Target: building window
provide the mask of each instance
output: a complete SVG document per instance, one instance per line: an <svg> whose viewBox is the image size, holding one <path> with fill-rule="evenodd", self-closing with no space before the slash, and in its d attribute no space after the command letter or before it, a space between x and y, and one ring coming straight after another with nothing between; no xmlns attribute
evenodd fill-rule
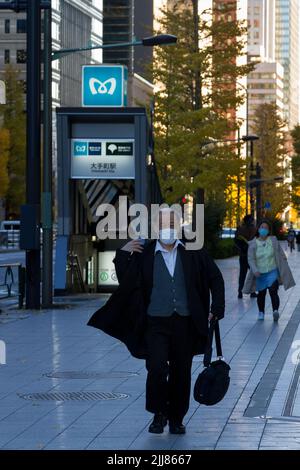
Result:
<svg viewBox="0 0 300 470"><path fill-rule="evenodd" d="M54 22L52 24L52 35L53 39L57 40L58 41L60 40L59 29L59 24L58 24Z"/></svg>
<svg viewBox="0 0 300 470"><path fill-rule="evenodd" d="M58 101L59 99L59 85L58 83L53 81L52 84L52 97L53 99Z"/></svg>
<svg viewBox="0 0 300 470"><path fill-rule="evenodd" d="M4 53L4 62L5 64L9 64L10 62L10 50L5 50Z"/></svg>
<svg viewBox="0 0 300 470"><path fill-rule="evenodd" d="M26 63L27 57L27 55L26 50L22 50L24 49L20 50L17 50L16 59L17 63L21 64Z"/></svg>
<svg viewBox="0 0 300 470"><path fill-rule="evenodd" d="M24 33L22 34L26 33L26 19L18 19L17 22L17 33Z"/></svg>
<svg viewBox="0 0 300 470"><path fill-rule="evenodd" d="M5 21L5 26L4 30L5 28L5 33L8 34L10 33L10 21L11 20L7 19Z"/></svg>
<svg viewBox="0 0 300 470"><path fill-rule="evenodd" d="M53 9L57 11L61 11L60 10L59 0L52 0L52 9Z"/></svg>

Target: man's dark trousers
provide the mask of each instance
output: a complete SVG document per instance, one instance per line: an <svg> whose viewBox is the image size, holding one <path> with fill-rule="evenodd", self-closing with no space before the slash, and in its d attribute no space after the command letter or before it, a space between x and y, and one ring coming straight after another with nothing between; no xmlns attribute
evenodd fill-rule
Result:
<svg viewBox="0 0 300 470"><path fill-rule="evenodd" d="M242 292L244 285L247 273L247 272L249 268L247 256L243 255L239 257L240 266L239 281L239 292Z"/></svg>
<svg viewBox="0 0 300 470"><path fill-rule="evenodd" d="M188 410L189 406L191 386L191 377L193 336L195 328L193 324L191 316L181 316L175 312L171 316L165 317L153 316L147 315L147 330L146 334L148 355L146 361L146 367L148 372L146 386L146 408L149 412L156 413L161 412L168 418L171 423L180 424Z"/></svg>

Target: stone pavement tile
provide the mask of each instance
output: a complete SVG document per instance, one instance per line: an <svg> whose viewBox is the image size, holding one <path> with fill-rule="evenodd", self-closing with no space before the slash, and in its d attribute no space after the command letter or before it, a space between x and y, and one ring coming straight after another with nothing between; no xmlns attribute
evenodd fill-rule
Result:
<svg viewBox="0 0 300 470"><path fill-rule="evenodd" d="M172 445L176 439L176 436L170 434L166 431L160 435L156 435L146 432L140 435L137 439L132 442L128 448L128 450L168 450L172 448Z"/></svg>
<svg viewBox="0 0 300 470"><path fill-rule="evenodd" d="M295 423L286 421L282 421L282 423L272 423L268 422L265 428L265 431L262 437L260 447L273 447L294 449L296 450L300 449L300 423Z"/></svg>
<svg viewBox="0 0 300 470"><path fill-rule="evenodd" d="M133 426L123 424L123 425L119 424L113 425L109 425L102 431L100 435L101 437L112 438L120 438L125 436L130 437L132 437L132 441L136 438L142 433L145 428L145 421L143 421ZM147 427L148 429L148 424Z"/></svg>
<svg viewBox="0 0 300 470"><path fill-rule="evenodd" d="M81 437L69 437L61 436L63 437L58 437L55 439L46 444L44 448L42 449L49 450L84 450L89 444L92 438L83 436Z"/></svg>
<svg viewBox="0 0 300 470"><path fill-rule="evenodd" d="M123 439L131 439L126 433L128 423L132 423L137 438L132 442L123 444L139 448L169 448L175 443L185 449L193 448L213 448L222 434L217 446L231 446L232 437L236 438L236 430L228 425L254 423L254 419L243 417L243 413L269 361L300 296L296 289L281 293L283 314L278 326L274 326L270 314L262 325L256 321L256 302L246 297L241 301L237 300L234 286L237 286L238 262L236 258L221 261L226 283L227 309L226 317L221 323L221 331L226 359L231 361L231 386L225 399L215 407L202 407L192 401L186 420L188 433L175 439L167 433L155 438L146 431L152 416L144 410L146 373L143 361L132 358L125 347L111 337L91 328L86 328L86 322L91 314L101 304L99 300L78 305L66 312L58 310L37 315L33 315L21 322L3 325L2 331L10 345L10 370L5 368L5 389L7 397L0 393L0 433L1 429L1 417L6 418L5 405L11 413L25 405L15 392L24 391L28 393L35 391L60 390L73 391L78 390L119 391L130 394L129 399L106 402L29 403L44 411L33 413L36 421L32 424L32 417L25 412L12 424L18 429L8 428L10 443L1 445L11 445L17 438L20 449L37 445L36 436L50 438L47 448L84 448L101 439L109 446L110 435L123 429L124 433L114 439L116 449ZM46 378L42 375L55 370L61 371L100 370L138 371L140 376L117 380L67 380ZM193 381L202 369L202 357L198 355L193 364ZM299 254L293 258L296 279L300 280ZM239 446L244 444L244 433L242 429L240 440L234 443ZM23 424L27 425L30 439L26 435ZM250 444L254 433L249 430ZM265 421L258 420L259 426L263 426ZM266 306L270 309L269 298ZM111 434L104 438L103 433ZM44 445L47 439L41 439Z"/></svg>
<svg viewBox="0 0 300 470"><path fill-rule="evenodd" d="M5 446L1 447L1 450L42 450L45 446L47 442L47 441L44 437L40 437L40 439L34 439L36 440L28 439L16 439L11 441L7 444Z"/></svg>
<svg viewBox="0 0 300 470"><path fill-rule="evenodd" d="M242 443L223 444L218 445L213 449L218 450L228 450L226 451L233 450L242 450L240 451L247 450L257 450L257 445L245 442L245 443L240 444Z"/></svg>
<svg viewBox="0 0 300 470"><path fill-rule="evenodd" d="M26 423L20 424L15 424L15 423L11 425L7 425L2 428L0 432L0 448L6 444L20 434L25 431L28 426Z"/></svg>
<svg viewBox="0 0 300 470"><path fill-rule="evenodd" d="M88 450L112 450L116 449L120 450L124 450L128 449L133 441L134 440L130 437L120 437L122 438L115 437L113 438L109 437L105 437L99 436L88 444L89 445L85 448Z"/></svg>

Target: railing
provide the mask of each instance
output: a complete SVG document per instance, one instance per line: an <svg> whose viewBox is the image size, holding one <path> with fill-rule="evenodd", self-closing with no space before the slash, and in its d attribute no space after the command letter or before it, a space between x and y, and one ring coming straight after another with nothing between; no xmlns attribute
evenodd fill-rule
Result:
<svg viewBox="0 0 300 470"><path fill-rule="evenodd" d="M76 254L70 252L68 253L67 266L67 275L69 276L68 285L72 286L72 290L76 292L84 292L86 291L84 282L80 265L78 257Z"/></svg>
<svg viewBox="0 0 300 470"><path fill-rule="evenodd" d="M20 236L20 230L1 230L0 233L0 248L7 248L5 249L14 248L19 248Z"/></svg>
<svg viewBox="0 0 300 470"><path fill-rule="evenodd" d="M1 298L9 298L14 295L18 295L18 307L22 309L25 295L25 267L23 267L21 263L6 263L4 264L0 264L0 270L5 268L4 282L0 282L0 287L5 287L7 291L7 295L0 297ZM15 282L13 268L18 268L18 293L14 294L12 289Z"/></svg>

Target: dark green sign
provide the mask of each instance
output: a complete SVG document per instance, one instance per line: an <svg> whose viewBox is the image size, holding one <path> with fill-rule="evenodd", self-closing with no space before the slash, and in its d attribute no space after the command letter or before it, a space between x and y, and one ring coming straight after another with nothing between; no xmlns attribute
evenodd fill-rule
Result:
<svg viewBox="0 0 300 470"><path fill-rule="evenodd" d="M106 155L109 156L132 156L133 154L133 143L131 142L115 142L111 141L113 142L106 142Z"/></svg>

